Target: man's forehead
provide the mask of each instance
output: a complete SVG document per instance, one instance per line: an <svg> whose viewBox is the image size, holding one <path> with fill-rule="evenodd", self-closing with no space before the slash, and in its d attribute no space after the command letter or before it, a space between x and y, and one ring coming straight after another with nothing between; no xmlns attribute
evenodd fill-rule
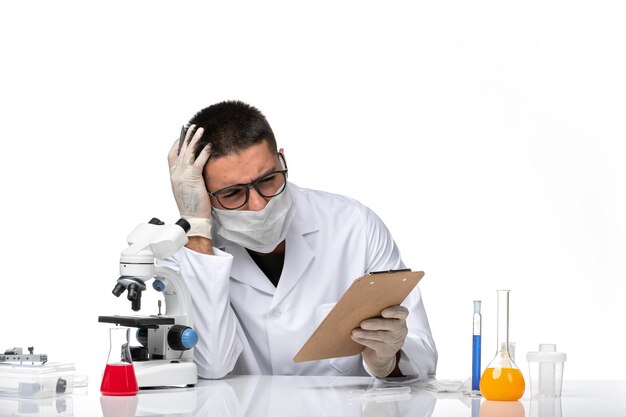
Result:
<svg viewBox="0 0 626 417"><path fill-rule="evenodd" d="M207 187L213 191L231 185L251 182L260 176L275 168L277 158L271 150L266 140L245 149L215 158L210 157L203 171Z"/></svg>

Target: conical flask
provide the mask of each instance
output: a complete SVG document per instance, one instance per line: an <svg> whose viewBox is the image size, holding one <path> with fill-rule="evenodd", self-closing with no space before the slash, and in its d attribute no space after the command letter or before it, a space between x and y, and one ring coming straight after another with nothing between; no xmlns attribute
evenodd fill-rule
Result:
<svg viewBox="0 0 626 417"><path fill-rule="evenodd" d="M508 351L509 341L509 290L497 290L498 295L497 338L497 348L495 357L489 364L483 373L480 382L480 390L482 394L487 400L502 401L515 401L521 398L525 390L525 382L521 372L512 359Z"/></svg>
<svg viewBox="0 0 626 417"><path fill-rule="evenodd" d="M135 395L138 391L138 386L129 348L129 328L121 327L115 327L110 329L110 349L101 385L101 392L103 395L120 396L124 396Z"/></svg>

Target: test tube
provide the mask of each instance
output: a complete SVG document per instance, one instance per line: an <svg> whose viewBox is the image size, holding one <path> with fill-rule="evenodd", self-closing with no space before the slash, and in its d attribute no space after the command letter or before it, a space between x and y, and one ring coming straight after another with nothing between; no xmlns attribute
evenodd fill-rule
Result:
<svg viewBox="0 0 626 417"><path fill-rule="evenodd" d="M476 393L480 393L481 363L481 337L482 317L480 312L481 306L481 300L474 300L473 329L472 366L471 391Z"/></svg>

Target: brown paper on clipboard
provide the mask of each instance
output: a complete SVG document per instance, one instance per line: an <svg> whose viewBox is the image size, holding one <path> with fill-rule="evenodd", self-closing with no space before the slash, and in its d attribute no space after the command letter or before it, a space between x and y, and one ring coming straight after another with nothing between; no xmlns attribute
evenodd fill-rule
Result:
<svg viewBox="0 0 626 417"><path fill-rule="evenodd" d="M391 306L400 305L421 279L424 275L424 271L400 271L369 274L355 280L316 329L293 359L295 363L300 362L356 355L366 348L351 339L352 330L358 327L363 320L380 316L381 311Z"/></svg>

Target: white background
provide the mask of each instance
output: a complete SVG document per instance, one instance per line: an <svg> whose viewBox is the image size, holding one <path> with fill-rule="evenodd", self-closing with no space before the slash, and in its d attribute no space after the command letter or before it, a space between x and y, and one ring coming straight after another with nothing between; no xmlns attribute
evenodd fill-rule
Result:
<svg viewBox="0 0 626 417"><path fill-rule="evenodd" d="M427 272L420 286L440 355L439 377L461 379L470 375L472 299L484 300L483 366L495 354L496 288L511 288L511 339L517 343L517 364L527 373L525 353L541 343L554 343L569 356L565 368L566 379L623 379L626 372L624 353L626 215L626 122L625 8L620 1L460 1L171 2L151 1L14 1L0 4L0 42L1 233L0 348L33 346L56 361L74 361L80 370L98 375L108 352L107 326L96 322L98 315L131 313L129 303L111 295L125 238L135 225L156 216L170 223L178 218L170 192L166 155L182 124L202 107L227 99L242 99L260 108L267 116L288 159L291 181L302 186L349 195L374 209L390 228L408 266Z"/></svg>

